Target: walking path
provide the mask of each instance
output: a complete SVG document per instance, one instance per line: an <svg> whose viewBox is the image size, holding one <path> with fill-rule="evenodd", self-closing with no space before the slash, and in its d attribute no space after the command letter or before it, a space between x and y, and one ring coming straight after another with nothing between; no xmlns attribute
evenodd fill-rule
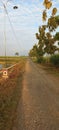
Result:
<svg viewBox="0 0 59 130"><path fill-rule="evenodd" d="M37 68L35 64L30 60L28 60L26 64L24 77L23 78L23 83L22 83L23 85L21 97L19 103L18 109L17 110L17 114L16 118L14 122L13 130L59 130L59 85L59 81L57 82L54 78L52 79L45 71L40 68Z"/></svg>

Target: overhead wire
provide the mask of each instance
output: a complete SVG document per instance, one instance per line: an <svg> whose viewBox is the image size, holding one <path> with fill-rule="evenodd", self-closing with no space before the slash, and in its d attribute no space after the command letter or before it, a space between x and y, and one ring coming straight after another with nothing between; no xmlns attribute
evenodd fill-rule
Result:
<svg viewBox="0 0 59 130"><path fill-rule="evenodd" d="M7 17L8 15L8 19L11 26L11 28L15 37L15 39L18 45L19 45L19 42L16 36L16 34L13 26L10 19L9 14L6 7L5 6ZM28 12L28 10L26 10L26 12L31 15L34 16L32 14L34 13L30 13L33 11L32 10ZM26 50L22 44L22 48L21 45L21 43L20 46L22 50ZM20 2L23 6L23 1L21 1ZM10 0L7 0L6 3L7 5L7 2ZM2 0L1 1L3 4ZM23 9L24 10L25 12L25 9ZM26 7L27 7L27 6L26 5ZM19 15L18 14L18 16L19 16Z"/></svg>
<svg viewBox="0 0 59 130"><path fill-rule="evenodd" d="M7 8L6 11L7 15L11 28L14 35L14 37L16 41L16 42L18 45L19 46L20 44L20 49L24 51L24 47L23 49L22 47L18 40L14 29L9 16L8 13Z"/></svg>
<svg viewBox="0 0 59 130"><path fill-rule="evenodd" d="M12 24L10 18L6 7L8 1L7 0L6 5L2 2L2 0L1 1L4 7L5 12L7 15L11 28L15 38L16 42L18 45L19 46L20 45L21 50L25 51L26 49L22 47L21 46L19 43L18 38L17 40L16 33L15 32ZM5 50L5 54L6 56L6 52ZM6 39L5 40L6 42ZM5 48L6 48L6 47L5 46Z"/></svg>
<svg viewBox="0 0 59 130"><path fill-rule="evenodd" d="M35 16L36 16L34 12L34 15L32 10L29 10L28 12L27 7L28 7L26 4L26 10L23 8L21 8L23 9L22 10L27 12L27 14L31 15L32 17ZM20 5L22 5L22 7L23 7L23 1L20 1ZM7 2L10 1L12 0L7 0ZM1 0L1 1L2 1L3 0ZM34 5L35 7L35 4ZM19 14L18 15L19 17Z"/></svg>
<svg viewBox="0 0 59 130"><path fill-rule="evenodd" d="M34 16L36 16L34 12L33 14L33 10L28 8L28 5L26 3L26 8L24 8L24 1L22 0L20 2L19 0L20 6L21 4L23 8L22 9L23 11L27 11L25 12L33 17ZM33 6L36 6L36 4L33 4ZM34 7L29 6L32 8Z"/></svg>
<svg viewBox="0 0 59 130"><path fill-rule="evenodd" d="M5 9L4 11L4 36L5 48L5 59L6 57L6 20L5 13Z"/></svg>

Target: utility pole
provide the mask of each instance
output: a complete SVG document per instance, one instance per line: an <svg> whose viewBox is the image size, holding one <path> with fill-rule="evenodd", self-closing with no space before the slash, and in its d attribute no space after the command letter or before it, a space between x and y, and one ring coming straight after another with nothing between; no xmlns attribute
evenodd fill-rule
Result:
<svg viewBox="0 0 59 130"><path fill-rule="evenodd" d="M6 79L7 78L8 78L7 63L7 59L6 46L6 41L7 43L6 38L6 16L8 16L8 12L6 8L8 0L7 0L6 4L5 2L4 4L2 0L1 1L3 5L4 11L4 38L5 50L5 69L3 69L3 73L2 77ZM13 9L17 9L19 7L15 6L14 5ZM12 28L12 25L9 17L8 18L11 26Z"/></svg>
<svg viewBox="0 0 59 130"><path fill-rule="evenodd" d="M4 38L5 50L5 69L7 66L7 60L6 47L6 6L7 5L3 4L4 10Z"/></svg>
<svg viewBox="0 0 59 130"><path fill-rule="evenodd" d="M5 47L4 45L5 49L5 69L7 66L7 57L6 44L7 40L6 39L6 16L8 16L8 12L6 7L8 2L8 0L7 0L5 4L2 0L1 1L3 5L4 11L4 43ZM18 6L14 6L13 9L18 9ZM12 25L9 17L8 18L11 26L12 28Z"/></svg>

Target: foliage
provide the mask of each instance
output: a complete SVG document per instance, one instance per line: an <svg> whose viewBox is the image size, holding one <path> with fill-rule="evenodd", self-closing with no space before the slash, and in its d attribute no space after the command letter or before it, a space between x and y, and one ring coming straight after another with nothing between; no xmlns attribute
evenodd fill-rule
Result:
<svg viewBox="0 0 59 130"><path fill-rule="evenodd" d="M58 26L56 22L56 20L54 16L51 16L48 20L48 25L47 23L49 31L52 31L50 32L54 31L55 31L55 30Z"/></svg>
<svg viewBox="0 0 59 130"><path fill-rule="evenodd" d="M43 58L44 54L52 55L55 54L56 51L59 52L59 47L55 44L57 40L58 42L58 46L59 44L59 32L56 32L56 33L53 37L53 30L55 33L56 30L59 25L59 16L56 16L57 10L57 9L55 6L52 10L51 15L48 19L47 12L47 8L49 10L50 9L52 5L52 1L50 0L44 0L44 3L43 4L45 8L43 11L42 16L42 17L45 22L47 18L47 21L45 25L41 25L39 28L38 34L37 32L36 35L36 39L38 40L38 44L34 46L33 47L30 51L30 56L34 56L32 57L36 56L37 60L37 61L41 62Z"/></svg>
<svg viewBox="0 0 59 130"><path fill-rule="evenodd" d="M59 41L59 32L57 32L54 37L55 39L55 40Z"/></svg>
<svg viewBox="0 0 59 130"><path fill-rule="evenodd" d="M44 60L42 56L40 57L38 57L37 60L38 63L42 63Z"/></svg>
<svg viewBox="0 0 59 130"><path fill-rule="evenodd" d="M53 8L52 12L52 16L54 16L57 12L57 8Z"/></svg>
<svg viewBox="0 0 59 130"><path fill-rule="evenodd" d="M46 10L44 10L43 13L42 17L43 21L46 21L47 15Z"/></svg>
<svg viewBox="0 0 59 130"><path fill-rule="evenodd" d="M38 48L36 44L35 44L31 50L30 49L29 56L33 57L37 56L38 52Z"/></svg>
<svg viewBox="0 0 59 130"><path fill-rule="evenodd" d="M55 16L55 19L58 26L59 24L59 15Z"/></svg>
<svg viewBox="0 0 59 130"><path fill-rule="evenodd" d="M50 9L52 5L52 2L49 0L44 0L44 3L43 3L46 9Z"/></svg>
<svg viewBox="0 0 59 130"><path fill-rule="evenodd" d="M19 52L17 52L16 51L15 56L19 56Z"/></svg>
<svg viewBox="0 0 59 130"><path fill-rule="evenodd" d="M46 53L50 54L54 54L55 52L56 50L57 52L57 47L58 46L54 45L55 41L51 34L49 33L51 32L47 32L46 35L45 41L45 45L44 49Z"/></svg>
<svg viewBox="0 0 59 130"><path fill-rule="evenodd" d="M59 67L59 54L54 54L56 55L51 56L50 61L52 64Z"/></svg>

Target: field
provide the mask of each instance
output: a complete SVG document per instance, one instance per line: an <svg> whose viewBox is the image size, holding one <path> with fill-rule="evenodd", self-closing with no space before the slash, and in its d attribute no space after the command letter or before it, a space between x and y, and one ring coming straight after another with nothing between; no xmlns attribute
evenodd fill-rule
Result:
<svg viewBox="0 0 59 130"><path fill-rule="evenodd" d="M16 116L15 112L16 113L17 106L19 98L21 97L22 85L22 81L24 70L25 66L24 68L26 62L26 58L22 57L17 57L19 58L13 57L9 57L7 61L8 61L8 63L12 64L16 63L16 61L20 63L18 64L15 66L14 66L12 70L9 74L9 78L5 80L6 79L0 78L0 130L10 130L12 127L13 121L15 116ZM4 57L2 58L3 57L0 57L0 60L4 65Z"/></svg>
<svg viewBox="0 0 59 130"><path fill-rule="evenodd" d="M9 56L3 57L5 56L0 56L0 64L4 65L3 66L7 65L5 66L10 66L11 65L19 62L20 60L26 58L24 56L20 57L21 56L13 56L15 57L11 56Z"/></svg>

